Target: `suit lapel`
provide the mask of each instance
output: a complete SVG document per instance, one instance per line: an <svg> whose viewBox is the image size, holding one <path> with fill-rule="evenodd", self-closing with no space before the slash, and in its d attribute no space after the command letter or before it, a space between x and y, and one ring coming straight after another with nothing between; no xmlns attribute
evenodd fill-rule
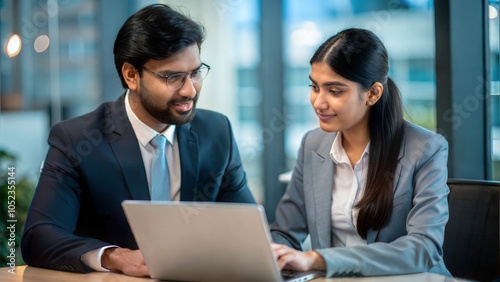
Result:
<svg viewBox="0 0 500 282"><path fill-rule="evenodd" d="M179 144L179 151L181 167L181 190L180 195L181 201L190 201L203 200L201 199L197 199L197 195L198 189L197 189L199 169L198 154L199 156L198 136L195 132L191 130L191 126L190 123L177 127L177 137Z"/></svg>
<svg viewBox="0 0 500 282"><path fill-rule="evenodd" d="M312 177L313 183L312 188L314 196L314 202L316 217L316 227L318 232L318 236L320 248L326 248L331 247L331 210L332 200L333 178L333 171L334 167L333 162L329 156L331 145L335 137L335 134L328 134L323 140L317 151L312 151L312 168L314 177Z"/></svg>
<svg viewBox="0 0 500 282"><path fill-rule="evenodd" d="M136 136L130 123L127 116L124 101L125 95L122 95L115 103L111 104L108 117L103 122L104 131L107 128L111 129L109 143L118 162L119 163L129 191L133 200L149 200L150 198L146 175L141 153Z"/></svg>

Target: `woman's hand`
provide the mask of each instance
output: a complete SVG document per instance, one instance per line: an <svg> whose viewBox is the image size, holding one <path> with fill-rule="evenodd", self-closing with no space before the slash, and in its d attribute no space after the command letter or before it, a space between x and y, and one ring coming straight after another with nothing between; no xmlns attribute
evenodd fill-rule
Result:
<svg viewBox="0 0 500 282"><path fill-rule="evenodd" d="M323 258L317 252L313 251L309 251L305 252L299 251L284 245L276 244L272 243L271 246L274 253L277 259L278 267L282 269L301 271L318 270L326 270L326 264Z"/></svg>
<svg viewBox="0 0 500 282"><path fill-rule="evenodd" d="M144 259L140 250L132 250L124 248L107 248L104 252L101 258L101 264L103 267L112 271L117 271L130 276L135 276L140 277L145 276L149 276L149 270L145 264Z"/></svg>

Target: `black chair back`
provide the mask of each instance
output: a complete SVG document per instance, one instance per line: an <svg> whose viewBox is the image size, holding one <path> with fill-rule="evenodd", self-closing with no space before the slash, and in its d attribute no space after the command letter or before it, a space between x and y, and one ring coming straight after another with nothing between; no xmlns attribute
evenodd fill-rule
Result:
<svg viewBox="0 0 500 282"><path fill-rule="evenodd" d="M443 249L445 264L454 277L470 279L480 281L492 281L500 278L500 242L499 226L500 182L490 181L448 179L448 185L450 189L449 202L449 221L446 227Z"/></svg>

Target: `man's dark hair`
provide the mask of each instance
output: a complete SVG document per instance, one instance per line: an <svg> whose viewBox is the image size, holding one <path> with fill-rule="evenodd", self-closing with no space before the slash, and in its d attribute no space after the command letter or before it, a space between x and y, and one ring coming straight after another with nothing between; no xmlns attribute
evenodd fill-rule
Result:
<svg viewBox="0 0 500 282"><path fill-rule="evenodd" d="M128 88L121 71L124 63L127 62L134 66L142 75L142 66L150 59L161 60L165 59L171 56L175 53L195 43L200 47L204 39L204 27L182 14L163 4L154 4L146 7L137 12L127 19L119 31L114 44L114 56L116 68L121 80L123 87Z"/></svg>

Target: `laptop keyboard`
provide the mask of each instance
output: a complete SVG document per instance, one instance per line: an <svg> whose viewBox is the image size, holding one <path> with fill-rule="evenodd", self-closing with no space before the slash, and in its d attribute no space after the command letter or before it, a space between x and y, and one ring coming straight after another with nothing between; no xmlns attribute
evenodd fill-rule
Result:
<svg viewBox="0 0 500 282"><path fill-rule="evenodd" d="M311 276L308 274L314 273L314 271L304 272L300 272L287 270L283 270L281 273L282 277L284 281L292 281L294 282L307 281L311 279Z"/></svg>

